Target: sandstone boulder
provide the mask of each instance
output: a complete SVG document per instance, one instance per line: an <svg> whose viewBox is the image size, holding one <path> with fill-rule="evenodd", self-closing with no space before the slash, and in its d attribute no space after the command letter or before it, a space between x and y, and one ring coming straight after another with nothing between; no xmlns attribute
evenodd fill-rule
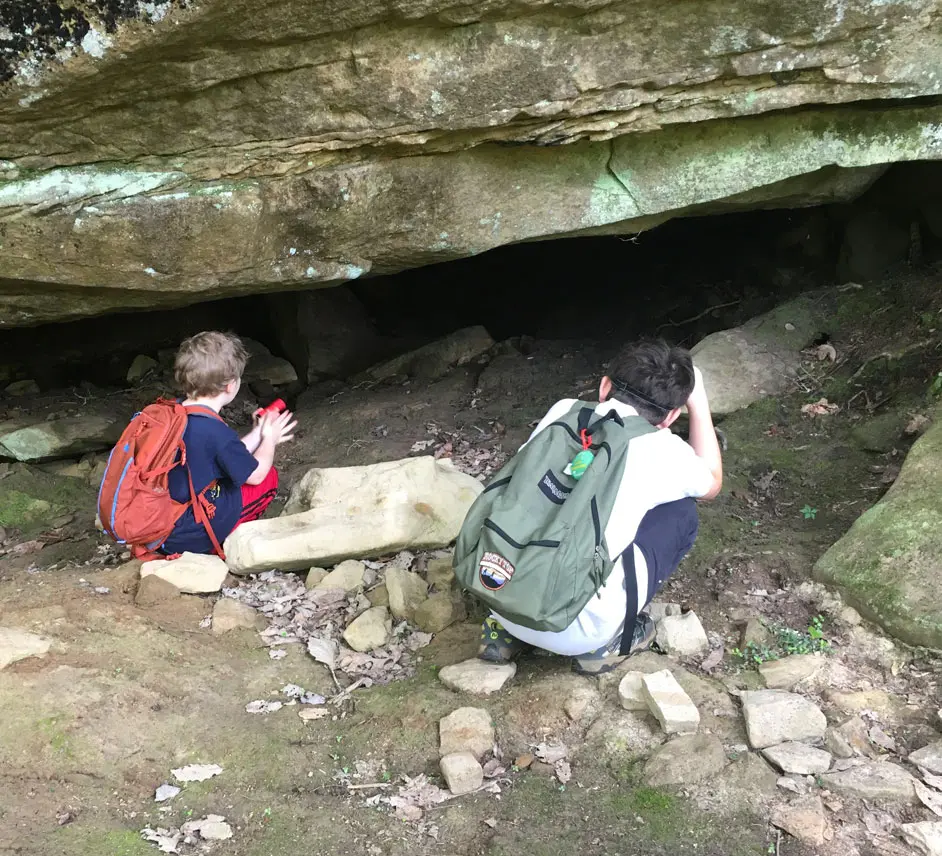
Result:
<svg viewBox="0 0 942 856"><path fill-rule="evenodd" d="M481 482L456 470L450 462L426 456L368 466L310 470L294 488L282 517L243 524L225 541L226 558L233 573L246 574L273 568L296 570L316 564L329 565L345 559L378 556L406 549L433 549L448 545L457 535L465 515L482 488Z"/></svg>
<svg viewBox="0 0 942 856"><path fill-rule="evenodd" d="M760 749L791 741L817 740L823 737L827 726L826 718L818 707L802 696L777 690L745 691L741 697L749 741L753 748Z"/></svg>
<svg viewBox="0 0 942 856"><path fill-rule="evenodd" d="M77 415L31 424L20 422L7 422L0 425L0 459L10 459L26 462L37 462L77 456L87 452L107 449L116 442L125 426L116 419L97 415Z"/></svg>
<svg viewBox="0 0 942 856"><path fill-rule="evenodd" d="M712 411L717 414L726 414L745 407L763 397L783 393L792 381L802 360L802 352L824 328L828 303L836 300L836 292L825 301L825 294L803 295L747 322L740 327L711 334L695 345L691 352L695 364L702 372Z"/></svg>
<svg viewBox="0 0 942 856"><path fill-rule="evenodd" d="M915 779L900 766L887 761L866 761L845 770L822 774L821 781L825 787L837 793L850 795L867 800L882 800L914 804L918 802L914 786Z"/></svg>
<svg viewBox="0 0 942 856"><path fill-rule="evenodd" d="M913 445L894 484L880 501L857 518L850 530L819 559L813 571L816 579L839 588L845 600L860 613L906 643L934 648L942 648L942 500L942 417L940 411L925 434Z"/></svg>

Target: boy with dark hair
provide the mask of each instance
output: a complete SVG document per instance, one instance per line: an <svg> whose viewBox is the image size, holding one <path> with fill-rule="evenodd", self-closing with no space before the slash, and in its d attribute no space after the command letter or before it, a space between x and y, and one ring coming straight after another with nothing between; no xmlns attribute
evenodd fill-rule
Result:
<svg viewBox="0 0 942 856"><path fill-rule="evenodd" d="M625 348L610 365L609 373L601 379L596 416L641 416L657 430L637 437L630 442L624 470L604 536L614 566L608 578L569 626L559 632L536 630L503 619L495 612L483 623L480 659L506 663L529 645L575 658L574 669L585 674L598 674L615 668L626 656L649 647L654 639L655 625L643 609L678 566L695 541L698 525L695 500L713 500L722 488L722 459L702 378L687 351L659 340L635 343ZM564 399L553 406L537 427L529 440L568 414L578 402ZM689 444L669 430L685 405L689 415Z"/></svg>
<svg viewBox="0 0 942 856"><path fill-rule="evenodd" d="M241 438L217 414L238 395L248 354L239 338L233 334L206 330L189 338L180 345L175 362L175 379L185 395L184 406L197 409L188 416L183 438L186 450L186 461L180 461L169 473L169 492L177 503L190 501L190 477L196 494L200 498L219 544L240 524L260 517L277 493L278 477L273 461L276 446L292 439L296 423L291 412L263 413L251 431ZM158 549L165 555L187 552L212 554L214 547L208 533L190 506L178 519L170 535ZM198 415L198 408L209 412L205 416Z"/></svg>

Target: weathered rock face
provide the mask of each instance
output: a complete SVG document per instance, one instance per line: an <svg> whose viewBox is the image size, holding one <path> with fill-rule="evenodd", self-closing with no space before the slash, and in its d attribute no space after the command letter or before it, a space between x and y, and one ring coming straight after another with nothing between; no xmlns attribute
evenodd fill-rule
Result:
<svg viewBox="0 0 942 856"><path fill-rule="evenodd" d="M9 21L13 53L0 70L0 206L3 229L0 262L0 309L6 324L21 325L127 308L182 304L212 297L319 286L475 253L507 243L548 236L638 231L678 214L854 197L890 162L942 157L942 107L837 108L833 105L938 94L936 21L941 0L849 0L839 3L680 3L666 16L655 1L518 6L502 0L462 4L432 0L390 6L377 0L347 0L314 8L297 0L205 0L188 4L101 1L102 19L69 10L64 30L21 10Z"/></svg>
<svg viewBox="0 0 942 856"><path fill-rule="evenodd" d="M816 564L814 574L820 581L838 586L846 601L868 618L882 625L887 631L907 643L942 648L942 576L940 570L942 551L942 423L938 410L932 425L910 450L898 478L882 500L862 514L844 537L829 549Z"/></svg>

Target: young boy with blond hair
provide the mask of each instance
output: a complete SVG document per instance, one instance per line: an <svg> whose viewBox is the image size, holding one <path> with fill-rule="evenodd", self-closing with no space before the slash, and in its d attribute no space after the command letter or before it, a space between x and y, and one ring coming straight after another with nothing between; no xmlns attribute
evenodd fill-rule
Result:
<svg viewBox="0 0 942 856"><path fill-rule="evenodd" d="M220 544L240 524L260 517L274 498L278 485L278 474L273 465L276 446L292 439L297 423L289 410L278 413L263 412L252 429L242 439L221 418L207 418L197 413L202 408L212 417L233 401L240 389L248 354L240 339L234 334L206 330L190 337L180 345L175 362L175 379L185 396L183 405L191 408L183 438L187 456L168 472L169 489L172 499L182 504L190 500L190 478L196 494L201 498L214 533ZM161 554L172 555L184 552L211 553L215 550L209 535L191 506L177 521L170 535L158 549Z"/></svg>

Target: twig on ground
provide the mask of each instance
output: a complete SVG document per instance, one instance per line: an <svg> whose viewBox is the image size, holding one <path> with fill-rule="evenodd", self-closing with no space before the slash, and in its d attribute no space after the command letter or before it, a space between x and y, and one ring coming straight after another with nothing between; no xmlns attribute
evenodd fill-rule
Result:
<svg viewBox="0 0 942 856"><path fill-rule="evenodd" d="M728 302L711 306L699 313L689 318L677 322L669 321L657 327L655 332L659 332L662 329L669 327L679 327L698 320L710 313L716 310L730 307L741 303L741 299L737 299Z"/></svg>

